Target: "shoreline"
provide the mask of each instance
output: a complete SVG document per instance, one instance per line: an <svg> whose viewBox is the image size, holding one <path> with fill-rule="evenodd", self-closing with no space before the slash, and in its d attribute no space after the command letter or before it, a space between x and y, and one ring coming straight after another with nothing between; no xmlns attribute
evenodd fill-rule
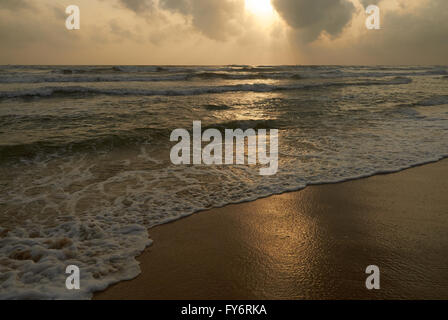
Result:
<svg viewBox="0 0 448 320"><path fill-rule="evenodd" d="M230 206L243 204L253 202L264 199L289 193L299 192L307 188L315 186L335 185L352 181L368 179L375 176L378 176L395 174L412 169L422 167L429 165L438 163L442 161L448 161L448 155L444 155L436 160L430 160L407 167L401 169L386 171L378 172L371 174L355 177L344 179L340 181L328 182L324 182L310 183L305 186L306 187L282 191L278 193L260 196L254 199L231 202L223 205L210 208L206 209L200 209L191 213L177 217L176 217L171 220L167 220L158 224L152 226L148 228L148 232L155 228L168 224L176 222L190 217L190 216L217 209L221 209ZM122 281L128 281L127 279ZM148 246L145 250L149 248Z"/></svg>
<svg viewBox="0 0 448 320"><path fill-rule="evenodd" d="M448 257L444 257L444 248L448 247L448 214L448 203L445 194L448 189L448 158L391 173L381 173L368 177L332 183L310 185L303 189L270 196L251 201L198 212L187 217L153 227L148 230L153 243L138 258L142 272L134 280L120 282L94 294L94 299L369 299L433 299L448 298ZM371 264L378 264L382 273L382 290L365 290L365 268Z"/></svg>

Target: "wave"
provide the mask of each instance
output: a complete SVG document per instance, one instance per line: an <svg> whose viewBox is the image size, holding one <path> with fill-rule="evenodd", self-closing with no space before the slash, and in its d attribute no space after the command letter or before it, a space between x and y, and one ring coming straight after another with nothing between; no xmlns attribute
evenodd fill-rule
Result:
<svg viewBox="0 0 448 320"><path fill-rule="evenodd" d="M27 76L29 75L21 76L5 76L0 79L0 83L59 83L82 82L86 83L91 82L151 82L174 81L184 81L189 79L188 75L179 74L181 75L159 76L132 76L110 75L106 75L100 76L96 75L92 76L80 76L76 75L68 77L59 75L55 76Z"/></svg>
<svg viewBox="0 0 448 320"><path fill-rule="evenodd" d="M166 72L172 70L168 68L160 66L93 66L75 67L67 66L67 67L52 69L51 71L52 73L68 75L77 74L90 74L113 73L145 73Z"/></svg>
<svg viewBox="0 0 448 320"><path fill-rule="evenodd" d="M35 186L48 189L51 185L84 183L86 187L71 193L43 195L39 200L45 205L55 205L50 196L57 196L59 206L69 212L55 225L47 225L45 220L38 222L26 220L17 228L0 227L0 252L7 262L4 274L4 290L0 291L0 299L90 299L94 292L103 290L114 283L135 278L140 272L136 257L153 242L149 239L147 228L177 220L202 210L251 201L276 194L300 190L310 185L327 184L362 178L378 174L390 173L442 159L447 155L428 155L423 159L411 161L407 160L381 167L367 168L354 165L327 171L327 176L316 179L311 176L302 179L294 178L294 174L286 174L267 181L245 181L244 177L252 177L251 173L244 169L222 172L214 168L201 172L195 168L185 168L182 172L172 167L160 169L155 172L127 169L101 179L92 179L94 167L81 161L71 161L71 172L58 172L34 181ZM68 264L76 264L83 271L83 284L80 290L68 291L63 285L65 278L64 270ZM73 204L85 202L94 191L103 199L98 205L92 202L88 216L76 216ZM33 187L26 186L12 192L14 202L28 205L37 202L25 192ZM197 179L199 174L210 174L218 191L202 189ZM126 184L125 192L116 194L106 186L117 184ZM162 188L160 182L169 176L176 182L167 189ZM181 194L187 190L190 197L186 201ZM150 215L151 209L158 214Z"/></svg>
<svg viewBox="0 0 448 320"><path fill-rule="evenodd" d="M203 130L211 129L215 129L222 130L223 133L225 129L240 129L244 130L249 129L280 129L285 128L284 124L277 120L270 119L268 120L235 120L217 123L211 124L204 124L202 127Z"/></svg>
<svg viewBox="0 0 448 320"><path fill-rule="evenodd" d="M120 75L88 76L77 76L77 75L68 77L62 76L7 76L0 78L0 83L47 83L94 82L160 82L179 81L202 80L235 80L280 79L301 79L300 74L267 74L260 73L250 74L236 74L217 72L197 72L199 73L178 74L159 76L124 76Z"/></svg>
<svg viewBox="0 0 448 320"><path fill-rule="evenodd" d="M38 98L59 96L72 95L99 95L132 96L184 96L210 94L215 94L231 92L269 92L304 89L315 89L329 87L364 86L379 85L393 85L408 84L412 82L412 79L404 77L397 77L387 80L364 80L349 82L332 82L316 84L271 85L262 83L256 84L244 84L221 86L190 87L171 89L158 89L158 90L131 88L121 89L123 88L110 89L76 86L41 87L41 88L13 91L6 91L0 92L0 99L23 98Z"/></svg>
<svg viewBox="0 0 448 320"><path fill-rule="evenodd" d="M352 73L330 72L319 74L314 74L294 72L280 73L276 72L272 73L231 73L218 71L220 72L199 72L161 75L157 76L152 76L106 75L91 75L85 76L75 75L65 76L59 75L55 76L17 75L5 75L0 79L0 83L86 83L109 82L169 82L199 80L287 80L349 78L383 78L397 76L415 76L438 75L445 74L441 72L407 73L364 73L360 74ZM447 75L442 78L448 78Z"/></svg>
<svg viewBox="0 0 448 320"><path fill-rule="evenodd" d="M443 105L448 104L448 95L440 95L438 96L434 96L430 98L423 100L417 103L416 102L416 106L432 106Z"/></svg>
<svg viewBox="0 0 448 320"><path fill-rule="evenodd" d="M203 108L209 111L216 111L229 110L232 108L229 106L225 105L207 104L202 106Z"/></svg>
<svg viewBox="0 0 448 320"><path fill-rule="evenodd" d="M232 66L222 67L190 67L146 66L124 66L92 67L65 67L61 68L43 67L33 70L29 68L16 70L0 69L3 75L0 79L0 83L38 83L103 82L148 82L206 80L254 80L273 79L284 80L360 78L383 78L401 76L405 77L414 76L448 76L447 70L440 67L422 68L418 69L412 68L384 68L350 67L304 66L279 66L275 67L269 66L251 67L247 66L239 67Z"/></svg>
<svg viewBox="0 0 448 320"><path fill-rule="evenodd" d="M435 95L430 97L429 97L422 100L416 101L418 102L399 104L398 103L397 108L402 108L404 109L412 107L428 107L435 106L448 105L448 95Z"/></svg>
<svg viewBox="0 0 448 320"><path fill-rule="evenodd" d="M4 258L0 298L16 299L21 298L89 298L93 292L104 289L110 284L137 276L140 268L134 258L149 244L147 228L183 217L197 211L300 189L312 184L331 183L399 170L415 165L437 160L448 154L446 111L437 107L427 118L425 108L412 108L416 106L444 104L448 99L443 93L443 83L421 91L418 85L389 90L368 86L405 85L414 81L406 77L392 77L388 79L354 79L311 84L300 81L286 85L265 85L213 86L204 79L205 87L172 87L168 94L198 94L242 90L271 92L277 90L311 90L295 97L283 95L252 97L247 101L220 96L192 98L189 104L179 108L178 102L168 98L157 98L157 106L135 102L142 99L120 99L120 106L110 101L86 101L88 106L98 106L96 110L77 109L78 102L70 110L58 113L59 101L45 100L33 105L26 101L6 101L5 105L16 105L20 107L0 115L0 126L5 135L11 134L11 145L0 145L0 160L15 160L3 166L2 190L0 198L5 214L0 217L0 255ZM279 129L281 142L279 146L279 173L270 177L259 177L257 166L173 166L169 160L169 135L176 126L191 130L189 119L196 116L210 120L203 122L203 129L216 128L221 131L228 128ZM43 91L42 98L89 94L138 95L164 93L168 90L118 88L64 87L55 85L4 94L4 98L33 98L34 93ZM65 267L70 264L78 265L84 274L81 290L69 291L65 289ZM324 90L331 87L342 88L347 86L366 86L351 97L351 92L344 92L341 102L341 90ZM384 94L365 106L362 95L367 94L368 101L380 91ZM249 116L263 116L263 120L241 120ZM21 219L12 219L8 213L13 213ZM416 102L405 106L394 104ZM332 68L322 67L323 73ZM248 73L233 73L243 76Z"/></svg>
<svg viewBox="0 0 448 320"><path fill-rule="evenodd" d="M105 132L89 138L81 135L76 136L72 136L71 140L64 139L60 140L55 139L51 140L45 139L27 143L6 145L0 145L0 163L15 161L18 159L31 159L52 156L58 157L71 155L81 152L94 152L112 150L117 148L137 146L149 142L154 145L159 141L168 141L173 128L163 128L145 127L110 133ZM274 120L237 120L233 121L210 123L203 123L202 130L213 129L219 129L223 134L225 129L278 129L283 127L283 124ZM39 123L42 120L48 117L29 117L29 120ZM50 119L59 124L66 118L57 117ZM68 121L73 120L69 118Z"/></svg>
<svg viewBox="0 0 448 320"><path fill-rule="evenodd" d="M22 159L31 159L52 156L58 157L83 152L93 152L111 150L115 148L135 146L135 145L145 143L151 140L154 142L161 137L169 138L171 130L167 129L145 128L136 128L136 129L94 136L90 138L73 137L71 141L56 141L40 140L23 144L0 145L0 163L5 163Z"/></svg>

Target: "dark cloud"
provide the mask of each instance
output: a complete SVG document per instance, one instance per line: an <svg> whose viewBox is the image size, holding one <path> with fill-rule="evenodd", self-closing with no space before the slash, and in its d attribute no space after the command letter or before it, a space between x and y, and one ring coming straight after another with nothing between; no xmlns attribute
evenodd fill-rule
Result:
<svg viewBox="0 0 448 320"><path fill-rule="evenodd" d="M112 34L117 37L123 39L134 39L135 37L133 33L127 29L122 27L119 22L118 20L114 19L109 22L109 25L111 33Z"/></svg>
<svg viewBox="0 0 448 320"><path fill-rule="evenodd" d="M183 14L190 14L193 9L194 8L192 8L194 4L192 1L188 0L161 0L160 3L162 8L170 10L179 12Z"/></svg>
<svg viewBox="0 0 448 320"><path fill-rule="evenodd" d="M220 40L224 40L230 35L237 33L241 27L239 23L242 19L244 12L244 1L240 0L159 0L159 9L183 15L191 22L192 26L211 39ZM152 0L119 0L123 5L128 8L139 14L145 14L147 11L156 7L156 2Z"/></svg>
<svg viewBox="0 0 448 320"><path fill-rule="evenodd" d="M10 10L14 10L19 9L30 7L30 4L25 0L0 0L0 9L2 8Z"/></svg>
<svg viewBox="0 0 448 320"><path fill-rule="evenodd" d="M377 32L369 32L367 37L363 38L360 44L361 48L381 61L386 61L390 63L413 64L448 64L448 43L447 39L448 31L448 0L431 0L423 6L414 11L408 12L387 11L382 14L382 21L381 30ZM354 50L358 45L354 44Z"/></svg>
<svg viewBox="0 0 448 320"><path fill-rule="evenodd" d="M37 15L35 10L16 10L4 11L0 10L0 34L1 44L0 57L8 55L12 57L23 52L34 54L33 50L26 50L23 48L28 48L36 44L49 46L51 48L72 48L71 46L78 37L79 34L75 32L67 32L65 25L65 16L56 16L56 11L64 9L52 7L45 7L46 11L40 10L43 8L36 8L39 10Z"/></svg>
<svg viewBox="0 0 448 320"><path fill-rule="evenodd" d="M56 6L52 0L0 0L0 63L96 63L102 59L110 63L142 63L158 61L169 64L184 63L262 63L265 58L268 63L357 64L431 64L448 65L448 0L398 0L392 3L387 0L306 0L271 0L284 22L276 21L280 34L264 30L244 10L244 0L119 0L120 7L103 0L85 2L81 8L83 20L81 30L74 32L65 30L65 5L71 4L69 0L59 1ZM367 6L375 3L381 8L381 30L367 30L365 25L366 14L361 6ZM330 34L330 39L326 37L317 40L321 34ZM116 45L126 40L126 46ZM148 56L137 52L152 52ZM124 50L129 46L135 50ZM135 20L135 14L142 16ZM285 22L291 28L284 28Z"/></svg>
<svg viewBox="0 0 448 320"><path fill-rule="evenodd" d="M396 8L382 8L383 1L378 2L381 10L381 30L367 30L364 25L366 13L362 12L353 20L353 30L349 28L338 38L333 41L318 41L305 45L297 45L297 49L306 63L319 64L331 63L336 64L367 64L442 65L448 65L448 44L446 40L448 32L448 0L429 0L422 4L416 2L398 2ZM356 29L359 34L354 35L350 32ZM401 4L410 4L405 7ZM297 37L292 39L297 41Z"/></svg>
<svg viewBox="0 0 448 320"><path fill-rule="evenodd" d="M133 11L138 14L139 13L143 13L147 11L152 9L154 6L154 1L152 0L119 0L125 7Z"/></svg>
<svg viewBox="0 0 448 320"><path fill-rule="evenodd" d="M382 0L360 0L360 2L364 7L368 7L370 5L378 5L378 3Z"/></svg>
<svg viewBox="0 0 448 320"><path fill-rule="evenodd" d="M303 42L311 42L317 39L323 31L334 37L338 36L346 25L351 21L355 8L353 4L347 0L272 0L273 5L277 11L290 26L298 32Z"/></svg>

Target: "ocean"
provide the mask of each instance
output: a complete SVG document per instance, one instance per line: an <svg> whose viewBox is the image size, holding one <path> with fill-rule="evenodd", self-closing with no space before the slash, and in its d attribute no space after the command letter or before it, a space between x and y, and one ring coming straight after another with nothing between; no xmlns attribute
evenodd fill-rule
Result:
<svg viewBox="0 0 448 320"><path fill-rule="evenodd" d="M148 228L184 217L199 211L300 189L313 184L332 183L400 170L448 157L448 66L248 66L0 66L0 299L36 298L41 299L90 299L93 292L104 289L116 282L136 277L141 272L135 257L151 244ZM170 133L179 127L191 130L193 121L201 121L203 129L279 129L278 172L271 176L259 176L259 165L173 165L170 160L170 151L175 143L170 141ZM66 290L67 265L77 265L81 271L81 290Z"/></svg>

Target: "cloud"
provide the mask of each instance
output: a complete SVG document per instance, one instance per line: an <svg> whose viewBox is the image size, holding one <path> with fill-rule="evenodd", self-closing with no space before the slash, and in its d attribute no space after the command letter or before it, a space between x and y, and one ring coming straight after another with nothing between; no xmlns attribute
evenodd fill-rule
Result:
<svg viewBox="0 0 448 320"><path fill-rule="evenodd" d="M360 2L364 7L368 7L370 5L378 5L378 3L382 0L360 0Z"/></svg>
<svg viewBox="0 0 448 320"><path fill-rule="evenodd" d="M229 36L237 34L241 31L241 24L244 14L244 0L160 0L156 2L153 0L119 0L126 8L130 9L138 14L144 15L152 10L160 10L182 15L185 19L189 21L194 28L209 38L216 40L226 40Z"/></svg>
<svg viewBox="0 0 448 320"><path fill-rule="evenodd" d="M5 9L13 11L13 10L17 10L26 8L30 8L33 6L26 0L0 0L0 9Z"/></svg>
<svg viewBox="0 0 448 320"><path fill-rule="evenodd" d="M0 3L0 8L10 9L14 9L26 7L29 5L25 0L2 0Z"/></svg>
<svg viewBox="0 0 448 320"><path fill-rule="evenodd" d="M419 64L448 65L448 43L445 38L448 33L448 1L444 0L390 0L376 2L381 11L381 30L368 30L365 26L365 20L368 16L360 6L349 24L337 38L330 39L325 37L311 43L303 45L296 37L292 37L297 51L301 53L300 58L304 63L317 64L401 64L414 65ZM360 5L365 4L370 4L373 0L359 1Z"/></svg>
<svg viewBox="0 0 448 320"><path fill-rule="evenodd" d="M398 64L448 64L448 0L326 0L271 0L280 17L271 26L245 12L243 0L117 0L121 5L103 0L77 0L81 10L81 30L72 32L65 29L65 8L72 0L60 0L56 6L53 0L0 0L0 63L26 63L49 64L53 63L114 64L221 64ZM376 4L381 8L381 30L367 30L365 26L366 13L363 5Z"/></svg>
<svg viewBox="0 0 448 320"><path fill-rule="evenodd" d="M129 30L122 27L117 19L114 19L109 22L109 24L110 30L113 35L121 39L132 39L134 38L134 34L130 31Z"/></svg>
<svg viewBox="0 0 448 320"><path fill-rule="evenodd" d="M307 42L311 42L315 40L324 32L333 37L340 35L346 25L351 21L355 9L354 4L347 0L315 0L311 1L305 0L272 0L274 7L281 16L293 29L297 31L302 41Z"/></svg>
<svg viewBox="0 0 448 320"><path fill-rule="evenodd" d="M142 13L147 11L153 9L155 3L151 0L120 0L121 3L127 8L135 12L136 13Z"/></svg>
<svg viewBox="0 0 448 320"><path fill-rule="evenodd" d="M409 63L407 64L421 63L425 60L433 64L448 64L448 43L447 39L448 31L448 1L444 0L430 0L425 2L419 7L409 10L387 11L383 13L382 22L382 26L383 30L370 40L366 38L361 43L363 49L368 48L369 52L375 52L380 60L388 60L392 63Z"/></svg>

